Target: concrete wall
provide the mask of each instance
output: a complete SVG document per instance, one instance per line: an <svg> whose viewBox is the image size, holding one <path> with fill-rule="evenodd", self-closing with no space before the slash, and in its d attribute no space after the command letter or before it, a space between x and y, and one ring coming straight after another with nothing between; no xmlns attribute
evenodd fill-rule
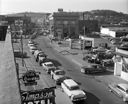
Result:
<svg viewBox="0 0 128 104"><path fill-rule="evenodd" d="M18 82L17 78L16 69L14 58L13 50L11 42L11 34L8 33L6 36L6 38L3 49L2 48L2 53L0 59L1 57L0 70L0 104L21 104L21 102L19 90Z"/></svg>

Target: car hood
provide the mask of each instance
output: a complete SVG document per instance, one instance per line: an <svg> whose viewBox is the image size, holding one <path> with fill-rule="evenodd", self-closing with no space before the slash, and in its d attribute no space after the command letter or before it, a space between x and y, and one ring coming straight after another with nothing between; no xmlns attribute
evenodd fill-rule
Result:
<svg viewBox="0 0 128 104"><path fill-rule="evenodd" d="M41 57L38 59L42 60L46 57Z"/></svg>
<svg viewBox="0 0 128 104"><path fill-rule="evenodd" d="M63 75L56 75L55 79L57 80L65 76Z"/></svg>

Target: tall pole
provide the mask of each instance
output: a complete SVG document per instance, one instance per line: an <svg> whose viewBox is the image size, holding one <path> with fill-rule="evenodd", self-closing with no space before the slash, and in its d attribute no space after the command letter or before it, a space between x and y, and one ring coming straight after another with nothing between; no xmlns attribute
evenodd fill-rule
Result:
<svg viewBox="0 0 128 104"><path fill-rule="evenodd" d="M24 60L23 57L24 59L23 54L23 39L22 34L22 30L20 31L21 35L21 44L22 56L22 66L24 66Z"/></svg>
<svg viewBox="0 0 128 104"><path fill-rule="evenodd" d="M83 13L83 24L84 22L85 18L84 15L84 11ZM85 35L85 23L84 25L84 37Z"/></svg>

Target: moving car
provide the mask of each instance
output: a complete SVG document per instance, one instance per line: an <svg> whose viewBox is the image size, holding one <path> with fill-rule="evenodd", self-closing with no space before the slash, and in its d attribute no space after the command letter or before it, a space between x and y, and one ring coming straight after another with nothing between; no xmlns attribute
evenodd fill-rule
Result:
<svg viewBox="0 0 128 104"><path fill-rule="evenodd" d="M68 79L64 80L61 84L62 90L68 95L72 102L81 101L79 100L84 100L88 97L86 97L86 93L82 90L81 90L79 86L74 80L70 79Z"/></svg>
<svg viewBox="0 0 128 104"><path fill-rule="evenodd" d="M44 69L44 71L45 69L47 73L50 74L52 72L50 71L54 69L52 68L56 68L52 62L46 62L42 63L42 65Z"/></svg>
<svg viewBox="0 0 128 104"><path fill-rule="evenodd" d="M55 70L51 70L51 75L52 79L54 79L57 85L58 83L59 85L59 79L65 76L65 71L64 70L56 69Z"/></svg>
<svg viewBox="0 0 128 104"><path fill-rule="evenodd" d="M95 73L105 72L106 70L106 68L99 64L91 64L87 66L82 66L81 68L81 72L86 74Z"/></svg>
<svg viewBox="0 0 128 104"><path fill-rule="evenodd" d="M127 100L128 102L128 84L124 83L119 83L121 84L109 84L109 86L108 86L110 90L108 90L114 93L120 97L124 99L122 100L126 102Z"/></svg>

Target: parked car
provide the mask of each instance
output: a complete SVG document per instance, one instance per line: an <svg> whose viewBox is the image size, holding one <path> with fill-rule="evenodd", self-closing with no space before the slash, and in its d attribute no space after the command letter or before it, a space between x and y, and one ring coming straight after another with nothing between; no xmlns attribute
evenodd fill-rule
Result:
<svg viewBox="0 0 128 104"><path fill-rule="evenodd" d="M33 55L34 53L37 49L37 47L33 46L30 47L30 51Z"/></svg>
<svg viewBox="0 0 128 104"><path fill-rule="evenodd" d="M28 42L28 44L33 44L35 42L33 40L29 39Z"/></svg>
<svg viewBox="0 0 128 104"><path fill-rule="evenodd" d="M127 50L128 50L128 43L122 43L118 48L120 49Z"/></svg>
<svg viewBox="0 0 128 104"><path fill-rule="evenodd" d="M39 53L37 57L37 62L38 60L40 67L42 64L46 59L47 57L47 55L43 53Z"/></svg>
<svg viewBox="0 0 128 104"><path fill-rule="evenodd" d="M101 62L99 58L97 58L97 55L93 55L93 56L88 57L87 61L90 63L93 63L100 64Z"/></svg>
<svg viewBox="0 0 128 104"><path fill-rule="evenodd" d="M44 52L40 50L37 50L34 52L34 56L36 60L36 62L38 62L38 58L39 54L44 54Z"/></svg>
<svg viewBox="0 0 128 104"><path fill-rule="evenodd" d="M84 100L87 98L86 93L82 90L80 88L78 84L72 79L68 79L64 80L61 84L62 89L68 96L71 100L73 102Z"/></svg>
<svg viewBox="0 0 128 104"><path fill-rule="evenodd" d="M54 69L52 68L56 68L52 62L46 62L42 63L42 65L44 69L44 71L45 69L47 73L50 74L52 72L50 71Z"/></svg>
<svg viewBox="0 0 128 104"><path fill-rule="evenodd" d="M52 79L54 79L57 85L58 83L59 85L59 79L65 76L65 71L64 70L56 69L55 70L51 70L51 75Z"/></svg>
<svg viewBox="0 0 128 104"><path fill-rule="evenodd" d="M114 93L120 97L124 99L122 100L126 102L127 100L128 102L128 84L124 83L119 83L121 84L109 84L109 86L108 86L110 90L108 90Z"/></svg>
<svg viewBox="0 0 128 104"><path fill-rule="evenodd" d="M62 82L67 79L72 79L68 76L62 76L64 77L60 77L56 82L57 85L61 85Z"/></svg>
<svg viewBox="0 0 128 104"><path fill-rule="evenodd" d="M82 66L81 68L81 72L87 74L96 73L105 72L106 70L106 68L99 64L91 64L87 66Z"/></svg>
<svg viewBox="0 0 128 104"><path fill-rule="evenodd" d="M101 60L102 67L103 66L107 67L110 66L114 66L114 63L112 59L105 59Z"/></svg>

